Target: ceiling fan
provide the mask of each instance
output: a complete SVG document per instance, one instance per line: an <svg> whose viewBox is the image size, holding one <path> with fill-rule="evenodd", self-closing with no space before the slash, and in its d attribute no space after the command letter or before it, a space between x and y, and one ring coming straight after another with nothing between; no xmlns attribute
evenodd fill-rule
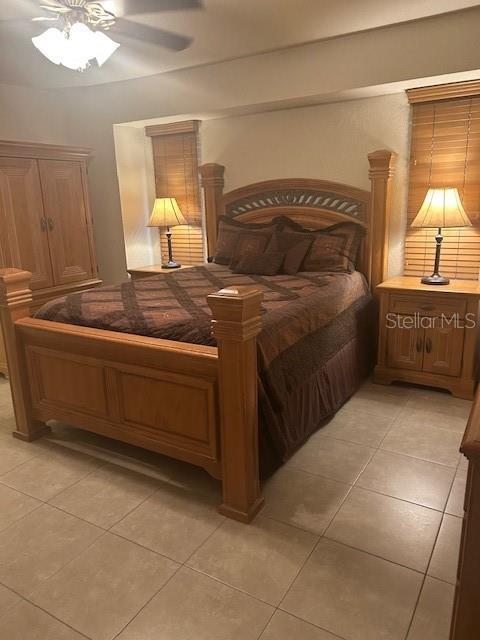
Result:
<svg viewBox="0 0 480 640"><path fill-rule="evenodd" d="M100 67L116 50L121 45L106 34L114 37L129 38L154 44L173 51L180 51L189 47L193 39L182 35L129 20L127 16L174 10L181 10L202 8L202 0L40 0L37 6L32 7L32 23L48 24L49 28L41 34L32 38L33 45L53 63L60 64L69 68L82 71L96 63ZM34 15L37 11L44 15Z"/></svg>

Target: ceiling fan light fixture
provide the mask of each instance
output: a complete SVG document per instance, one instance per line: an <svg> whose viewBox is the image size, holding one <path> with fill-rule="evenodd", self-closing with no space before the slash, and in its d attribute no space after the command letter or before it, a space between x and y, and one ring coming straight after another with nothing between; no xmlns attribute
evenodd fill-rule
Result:
<svg viewBox="0 0 480 640"><path fill-rule="evenodd" d="M96 59L99 66L103 65L110 56L121 46L101 31L93 31L85 24L81 22L76 22L67 30L62 31L56 28L50 28L39 36L32 38L33 44L47 59L56 64L60 64L70 69L82 71L88 67L91 60Z"/></svg>

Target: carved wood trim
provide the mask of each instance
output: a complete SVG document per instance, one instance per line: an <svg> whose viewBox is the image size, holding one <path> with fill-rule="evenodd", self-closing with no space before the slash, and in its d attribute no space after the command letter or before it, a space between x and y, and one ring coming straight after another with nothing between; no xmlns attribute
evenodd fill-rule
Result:
<svg viewBox="0 0 480 640"><path fill-rule="evenodd" d="M416 88L406 90L407 96L410 104L459 98L480 95L480 80L472 80L468 81L452 83Z"/></svg>
<svg viewBox="0 0 480 640"><path fill-rule="evenodd" d="M152 137L163 135L186 133L196 133L198 130L200 121L196 120L189 120L187 121L182 121L155 125L145 126L145 136Z"/></svg>
<svg viewBox="0 0 480 640"><path fill-rule="evenodd" d="M28 142L8 141L0 140L0 156L42 159L51 159L77 161L85 161L93 155L92 150L82 147L65 146Z"/></svg>
<svg viewBox="0 0 480 640"><path fill-rule="evenodd" d="M294 210L299 207L305 210L311 209L328 211L344 215L356 221L365 223L366 219L369 196L368 192L341 184L318 180L302 179L281 179L256 183L233 191L225 195L223 199L223 207L226 215L234 217L255 211L264 211L269 209L288 208Z"/></svg>

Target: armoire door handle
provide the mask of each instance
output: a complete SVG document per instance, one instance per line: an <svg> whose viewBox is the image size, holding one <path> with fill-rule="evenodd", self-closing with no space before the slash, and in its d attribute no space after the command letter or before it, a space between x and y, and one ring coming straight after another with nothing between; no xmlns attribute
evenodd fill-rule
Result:
<svg viewBox="0 0 480 640"><path fill-rule="evenodd" d="M48 227L50 231L53 231L54 229L54 222L52 218L50 216L48 219Z"/></svg>
<svg viewBox="0 0 480 640"><path fill-rule="evenodd" d="M432 343L430 338L427 338L425 348L427 353L430 354L432 349Z"/></svg>
<svg viewBox="0 0 480 640"><path fill-rule="evenodd" d="M421 352L423 348L423 342L422 338L417 338L416 345L416 350L417 352Z"/></svg>
<svg viewBox="0 0 480 640"><path fill-rule="evenodd" d="M42 217L40 220L40 224L42 232L46 232L47 228L47 223L45 219L45 218Z"/></svg>

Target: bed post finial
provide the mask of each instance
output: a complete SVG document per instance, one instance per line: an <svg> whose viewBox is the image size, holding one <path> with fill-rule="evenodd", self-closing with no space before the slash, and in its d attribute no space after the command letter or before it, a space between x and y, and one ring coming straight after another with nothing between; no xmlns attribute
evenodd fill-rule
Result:
<svg viewBox="0 0 480 640"><path fill-rule="evenodd" d="M48 431L47 426L31 418L31 412L30 393L25 358L17 339L15 324L17 320L30 316L30 307L32 300L30 285L32 274L28 271L12 268L7 269L0 269L0 317L7 358L9 377L17 428L13 435L23 440L31 441L39 437Z"/></svg>
<svg viewBox="0 0 480 640"><path fill-rule="evenodd" d="M391 210L392 190L392 178L394 174L397 154L388 150L379 150L369 154L368 158L370 166L369 175L371 183L371 196L369 226L369 241L368 254L369 280L372 293L375 293L375 287L388 277L389 231L389 226Z"/></svg>
<svg viewBox="0 0 480 640"><path fill-rule="evenodd" d="M260 491L258 448L258 399L257 376L257 352L256 337L261 329L261 310L262 292L248 287L239 288L233 287L208 296L207 301L213 315L212 330L218 344L221 451L222 459L223 502L219 509L220 513L243 522L249 522L265 503Z"/></svg>
<svg viewBox="0 0 480 640"><path fill-rule="evenodd" d="M218 218L223 213L221 205L221 200L223 195L225 166L215 163L208 163L199 167L201 179L201 183L204 193L205 215L208 255L213 256L216 244Z"/></svg>

